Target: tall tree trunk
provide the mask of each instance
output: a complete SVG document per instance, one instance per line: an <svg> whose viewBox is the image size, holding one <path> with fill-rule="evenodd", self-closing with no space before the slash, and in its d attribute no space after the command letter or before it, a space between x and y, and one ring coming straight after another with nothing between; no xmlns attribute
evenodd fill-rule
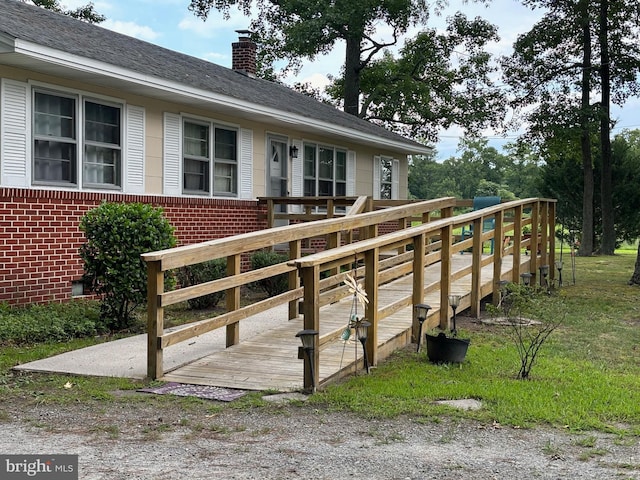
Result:
<svg viewBox="0 0 640 480"><path fill-rule="evenodd" d="M601 62L600 69L601 89L602 87L601 100L600 125L601 155L602 159L601 190L602 232L600 252L605 255L614 255L616 240L612 186L612 160L610 130L610 62L609 49L608 8L609 0L601 0L599 19L600 27L599 38Z"/></svg>
<svg viewBox="0 0 640 480"><path fill-rule="evenodd" d="M590 101L589 103L591 67L591 40L590 23L588 7L588 0L581 0L580 5L582 29L583 59L581 85L581 111L580 115L581 137L581 146L584 184L583 193L582 237L578 254L582 256L590 256L593 252L594 224L593 208L594 196L594 178L591 154L591 145L589 123Z"/></svg>
<svg viewBox="0 0 640 480"><path fill-rule="evenodd" d="M639 242L637 258L635 265L634 272L631 278L628 283L631 285L640 285L640 244Z"/></svg>
<svg viewBox="0 0 640 480"><path fill-rule="evenodd" d="M344 84L344 111L350 115L359 116L360 85L361 59L361 45L362 37L359 35L350 35L346 37L346 52L345 61Z"/></svg>

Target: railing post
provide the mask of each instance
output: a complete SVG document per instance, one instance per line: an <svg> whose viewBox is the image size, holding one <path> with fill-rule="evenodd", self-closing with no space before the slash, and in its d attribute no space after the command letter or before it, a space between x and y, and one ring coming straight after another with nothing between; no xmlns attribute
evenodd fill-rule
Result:
<svg viewBox="0 0 640 480"><path fill-rule="evenodd" d="M548 264L549 233L549 219L548 208L549 204L545 201L540 203L541 216L540 220L541 240L541 265Z"/></svg>
<svg viewBox="0 0 640 480"><path fill-rule="evenodd" d="M439 325L441 329L448 330L450 319L448 313L448 296L451 290L451 264L452 260L451 256L452 244L452 225L450 224L441 228L441 263L440 308L440 320Z"/></svg>
<svg viewBox="0 0 640 480"><path fill-rule="evenodd" d="M374 248L366 251L364 255L365 265L365 276L364 285L368 300L365 309L365 316L371 324L369 328L366 345L369 363L373 366L377 365L378 359L378 352L377 348L378 340L378 290L379 282L378 278L379 262L379 248Z"/></svg>
<svg viewBox="0 0 640 480"><path fill-rule="evenodd" d="M274 207L274 203L273 199L269 198L268 200L267 198L267 227L269 228L273 228L275 223L275 221L274 214L275 216Z"/></svg>
<svg viewBox="0 0 640 480"><path fill-rule="evenodd" d="M236 310L240 308L240 286L228 289L225 293L226 299L226 308L228 312ZM239 343L239 321L226 326L226 348ZM237 253L236 255L227 256L227 276L235 276L240 274L241 266L241 256Z"/></svg>
<svg viewBox="0 0 640 480"><path fill-rule="evenodd" d="M481 289L481 276L483 247L484 243L482 239L483 232L482 228L483 224L483 217L480 217L473 220L473 228L472 259L470 305L471 315L475 317L480 317ZM495 238L494 240L494 253L495 251Z"/></svg>
<svg viewBox="0 0 640 480"><path fill-rule="evenodd" d="M302 281L304 285L303 316L303 324L305 329L320 331L320 314L319 307L320 303L319 274L319 265L314 265L302 269ZM319 359L319 335L314 335L313 361L314 368L312 369L309 359L305 355L304 364L304 376L303 385L306 390L319 385L319 372L320 368ZM314 378L312 379L312 370Z"/></svg>
<svg viewBox="0 0 640 480"><path fill-rule="evenodd" d="M532 285L534 280L538 281L537 269L538 265L538 248L540 244L539 241L539 228L540 226L539 203L537 199L532 205L531 230L530 247L531 245L530 268L530 272L532 275Z"/></svg>
<svg viewBox="0 0 640 480"><path fill-rule="evenodd" d="M494 243L494 250L493 277L494 281L493 290L492 303L497 306L499 304L501 292L500 293L499 283L502 278L502 264L504 252L504 240L505 236L504 231L504 210L499 211L501 212L496 213L495 218Z"/></svg>
<svg viewBox="0 0 640 480"><path fill-rule="evenodd" d="M551 283L555 278L555 270L556 254L555 250L556 236L555 231L556 221L556 202L548 202L549 208L549 217L548 219L550 232L549 245L549 277Z"/></svg>
<svg viewBox="0 0 640 480"><path fill-rule="evenodd" d="M289 259L291 260L296 259L301 257L301 240L297 240L289 242ZM300 285L300 279L297 271L293 271L288 273L288 284L289 290L297 289ZM297 318L299 314L298 304L298 300L293 300L289 302L289 320Z"/></svg>
<svg viewBox="0 0 640 480"><path fill-rule="evenodd" d="M512 282L517 284L520 282L522 239L523 232L522 231L522 223L523 209L522 205L519 205L514 208L514 218L513 247Z"/></svg>
<svg viewBox="0 0 640 480"><path fill-rule="evenodd" d="M161 343L163 332L163 307L159 306L159 299L158 295L164 291L164 274L160 261L152 261L147 263L147 354L147 376L153 380L163 377L163 352Z"/></svg>
<svg viewBox="0 0 640 480"><path fill-rule="evenodd" d="M425 243L426 239L424 234L413 237L413 273L412 304L413 306L424 303L425 260ZM415 307L412 310L412 342L419 343L420 327L417 319Z"/></svg>

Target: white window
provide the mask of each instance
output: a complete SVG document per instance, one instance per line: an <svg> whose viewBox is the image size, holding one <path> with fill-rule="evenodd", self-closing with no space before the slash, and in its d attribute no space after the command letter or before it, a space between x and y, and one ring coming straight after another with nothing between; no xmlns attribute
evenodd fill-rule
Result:
<svg viewBox="0 0 640 480"><path fill-rule="evenodd" d="M399 161L390 157L380 156L374 156L373 187L373 191L374 199L399 199Z"/></svg>
<svg viewBox="0 0 640 480"><path fill-rule="evenodd" d="M392 199L393 168L393 159L386 157L381 157L380 164L380 199Z"/></svg>
<svg viewBox="0 0 640 480"><path fill-rule="evenodd" d="M122 175L121 106L99 103L95 101L85 100L84 105L84 171L83 184L91 186L103 186L110 185L118 187L122 185Z"/></svg>
<svg viewBox="0 0 640 480"><path fill-rule="evenodd" d="M186 119L183 126L183 189L185 193L228 196L236 196L238 192L238 134L237 130L219 126L206 122Z"/></svg>
<svg viewBox="0 0 640 480"><path fill-rule="evenodd" d="M122 106L89 99L81 99L77 96L63 94L41 90L34 90L33 103L33 180L35 184L54 184L79 185L79 163L82 162L83 170L82 182L86 187L122 187ZM82 129L79 130L80 119L79 102L83 104L82 117Z"/></svg>
<svg viewBox="0 0 640 480"><path fill-rule="evenodd" d="M303 192L304 196L345 196L347 189L347 151L345 150L327 146L305 143L303 149L303 161L304 183Z"/></svg>
<svg viewBox="0 0 640 480"><path fill-rule="evenodd" d="M33 106L33 127L34 163L33 174L34 182L77 184L78 139L77 130L77 101L76 97L58 95L35 90Z"/></svg>

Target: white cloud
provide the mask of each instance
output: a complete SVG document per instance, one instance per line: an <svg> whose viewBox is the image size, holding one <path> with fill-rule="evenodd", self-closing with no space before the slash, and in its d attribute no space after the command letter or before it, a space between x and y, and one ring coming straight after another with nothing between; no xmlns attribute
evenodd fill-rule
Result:
<svg viewBox="0 0 640 480"><path fill-rule="evenodd" d="M113 31L137 38L148 41L154 40L160 36L159 34L149 27L137 24L133 22L127 22L108 19L100 25Z"/></svg>

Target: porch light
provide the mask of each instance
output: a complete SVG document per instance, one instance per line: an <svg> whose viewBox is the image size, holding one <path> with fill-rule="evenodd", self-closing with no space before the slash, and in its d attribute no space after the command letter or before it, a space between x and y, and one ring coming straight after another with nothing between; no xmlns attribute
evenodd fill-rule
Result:
<svg viewBox="0 0 640 480"><path fill-rule="evenodd" d="M300 338L302 343L302 348L304 355L306 355L309 363L311 378L312 392L315 392L316 387L315 383L314 364L315 337L318 335L318 331L310 329L306 329L298 332L295 336Z"/></svg>
<svg viewBox="0 0 640 480"><path fill-rule="evenodd" d="M421 338L423 329L423 325L428 315L428 311L431 309L430 305L424 304L416 304L415 306L416 316L419 323L419 330L417 342L417 354L420 350Z"/></svg>
<svg viewBox="0 0 640 480"><path fill-rule="evenodd" d="M522 282L525 287L529 287L531 283L532 274L527 272L528 273L522 273L520 276L522 280Z"/></svg>
<svg viewBox="0 0 640 480"><path fill-rule="evenodd" d="M356 336L362 345L363 351L364 366L367 373L369 373L369 366L367 353L366 346L366 342L368 335L368 329L372 324L363 318L355 323Z"/></svg>
<svg viewBox="0 0 640 480"><path fill-rule="evenodd" d="M289 154L291 158L298 158L298 153L299 149L295 145L291 145L289 148Z"/></svg>
<svg viewBox="0 0 640 480"><path fill-rule="evenodd" d="M456 319L456 312L458 307L459 307L461 299L461 295L454 295L452 294L448 296L449 305L451 306L453 313L453 327L451 331L455 337L456 334L457 336Z"/></svg>

